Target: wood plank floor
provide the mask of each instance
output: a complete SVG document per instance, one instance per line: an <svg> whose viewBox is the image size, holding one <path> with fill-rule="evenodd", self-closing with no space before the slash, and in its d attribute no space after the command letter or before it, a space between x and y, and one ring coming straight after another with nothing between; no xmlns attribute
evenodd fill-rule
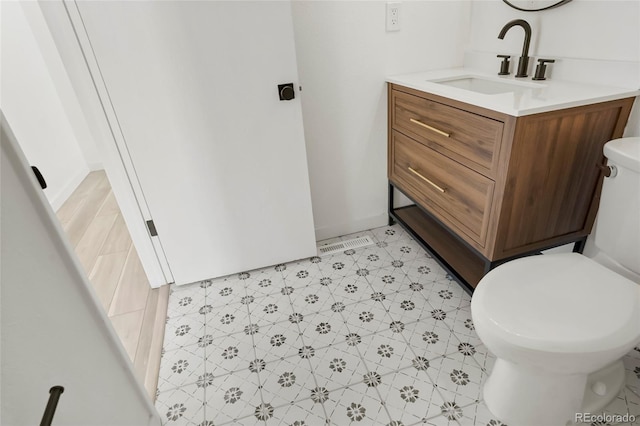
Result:
<svg viewBox="0 0 640 426"><path fill-rule="evenodd" d="M58 216L81 263L134 366L136 374L154 401L156 393L168 300L169 286L151 289L104 171L96 171L90 173L57 212Z"/></svg>

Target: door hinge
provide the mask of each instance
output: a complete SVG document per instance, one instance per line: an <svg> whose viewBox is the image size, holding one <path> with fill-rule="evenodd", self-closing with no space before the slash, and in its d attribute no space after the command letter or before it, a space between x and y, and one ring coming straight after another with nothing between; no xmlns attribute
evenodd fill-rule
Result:
<svg viewBox="0 0 640 426"><path fill-rule="evenodd" d="M158 236L157 231L154 223L153 220L148 220L146 222L150 235L153 237Z"/></svg>

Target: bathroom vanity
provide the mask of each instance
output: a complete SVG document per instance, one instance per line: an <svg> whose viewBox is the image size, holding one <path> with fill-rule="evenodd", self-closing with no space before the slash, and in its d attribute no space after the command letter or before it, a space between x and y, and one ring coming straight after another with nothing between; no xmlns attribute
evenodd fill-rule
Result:
<svg viewBox="0 0 640 426"><path fill-rule="evenodd" d="M622 136L637 90L577 85L559 82L534 83L489 76L470 75L466 70L453 70L388 78L388 150L389 216L404 227L470 291L488 271L504 261L563 244L576 243L575 250L581 251L594 222L606 162L601 150L607 141ZM415 204L397 208L394 204L394 187Z"/></svg>

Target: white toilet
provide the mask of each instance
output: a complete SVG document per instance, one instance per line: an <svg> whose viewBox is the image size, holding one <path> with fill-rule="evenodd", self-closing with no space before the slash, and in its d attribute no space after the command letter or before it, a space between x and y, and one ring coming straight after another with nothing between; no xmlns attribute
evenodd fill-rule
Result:
<svg viewBox="0 0 640 426"><path fill-rule="evenodd" d="M472 297L471 307L474 324L480 338L497 360L484 386L484 399L490 411L502 421L510 425L527 426L565 426L575 420L576 413L586 412L596 414L617 396L626 380L621 358L640 342L640 138L622 138L606 143L604 152L613 171L611 177L605 178L595 231L595 247L601 251L591 258L575 253L532 256L508 262L489 272L479 283Z"/></svg>

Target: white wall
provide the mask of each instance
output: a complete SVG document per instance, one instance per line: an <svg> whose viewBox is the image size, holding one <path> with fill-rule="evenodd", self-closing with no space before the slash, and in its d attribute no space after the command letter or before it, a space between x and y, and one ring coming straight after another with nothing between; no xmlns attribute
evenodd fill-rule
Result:
<svg viewBox="0 0 640 426"><path fill-rule="evenodd" d="M551 73L556 68L565 66L567 60L585 60L583 68L562 78L583 78L602 62L607 61L616 62L611 73L603 72L598 76L602 84L627 87L640 87L640 74L621 79L616 75L616 71L633 63L637 64L640 60L640 1L636 0L574 0L570 3L561 7L541 12L520 12L509 7L501 1L476 1L471 6L471 28L469 42L470 50L495 54L512 54L515 65L522 49L523 31L519 28L511 28L503 41L497 38L500 29L510 20L520 18L530 23L533 31L530 56L549 58L560 58L559 62L550 66ZM640 136L640 108L637 101L625 132L625 136ZM530 65L533 71L535 63L532 58ZM497 71L499 65L496 57L495 67Z"/></svg>
<svg viewBox="0 0 640 426"><path fill-rule="evenodd" d="M1 40L0 105L9 119L27 157L31 164L38 167L46 179L48 187L44 192L55 210L61 205L87 174L89 170L72 125L66 112L47 64L42 55L35 36L19 2L3 2L1 4Z"/></svg>
<svg viewBox="0 0 640 426"><path fill-rule="evenodd" d="M519 28L510 29L503 41L497 38L499 31L510 20L519 18L524 19L531 24L533 31L530 52L530 56L555 58L559 57L623 61L640 61L640 30L638 25L640 17L640 2L625 0L621 1L609 0L575 0L561 7L541 12L520 12L509 7L499 0L484 1L474 0L471 9L471 29L469 46L472 50L511 53L518 57L522 49L523 31Z"/></svg>
<svg viewBox="0 0 640 426"><path fill-rule="evenodd" d="M457 1L406 1L401 6L401 31L385 33L385 17L386 3L381 1L320 1L293 1L294 28L300 80L303 87L302 102L316 236L323 239L386 224L387 218L386 138L387 102L385 76L423 70L462 66L464 47L468 40L470 3Z"/></svg>
<svg viewBox="0 0 640 426"><path fill-rule="evenodd" d="M84 114L72 85L53 38L41 10L36 1L21 1L22 8L40 48L40 52L47 65L49 73L56 87L58 95L68 117L79 147L90 170L98 170L103 168L102 161Z"/></svg>

